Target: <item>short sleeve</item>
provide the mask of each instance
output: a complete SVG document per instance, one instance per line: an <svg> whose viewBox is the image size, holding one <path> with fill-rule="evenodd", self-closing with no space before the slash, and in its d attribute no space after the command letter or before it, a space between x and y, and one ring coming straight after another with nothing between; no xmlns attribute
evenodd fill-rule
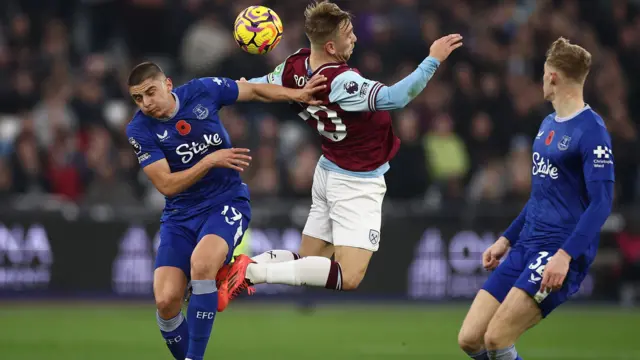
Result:
<svg viewBox="0 0 640 360"><path fill-rule="evenodd" d="M237 83L232 79L221 77L207 77L205 78L200 78L201 83L205 86L210 95L216 103L222 106L232 105L236 102L239 94Z"/></svg>
<svg viewBox="0 0 640 360"><path fill-rule="evenodd" d="M129 144L131 145L141 167L143 168L166 157L155 141L149 136L148 131L129 125L126 130Z"/></svg>
<svg viewBox="0 0 640 360"><path fill-rule="evenodd" d="M606 180L611 181L615 181L614 170L614 159L610 136L605 127L601 125L597 125L594 129L588 129L582 136L580 143L580 150L582 154L584 177L586 182Z"/></svg>
<svg viewBox="0 0 640 360"><path fill-rule="evenodd" d="M279 64L272 72L267 75L267 81L268 83L282 86L282 78L285 66L285 62Z"/></svg>
<svg viewBox="0 0 640 360"><path fill-rule="evenodd" d="M383 84L375 81L369 80L363 77L355 71L345 71L334 78L331 84L331 90L329 96L330 102L338 104L343 110L353 112L376 111L376 97Z"/></svg>

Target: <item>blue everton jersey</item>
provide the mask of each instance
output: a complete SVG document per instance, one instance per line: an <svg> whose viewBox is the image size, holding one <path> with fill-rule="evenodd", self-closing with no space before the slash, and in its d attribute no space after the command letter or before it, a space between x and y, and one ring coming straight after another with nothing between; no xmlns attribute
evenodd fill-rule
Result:
<svg viewBox="0 0 640 360"><path fill-rule="evenodd" d="M546 117L542 123L533 145L531 197L527 204L525 222L520 235L520 242L526 247L560 247L573 231L590 202L587 190L587 183L594 181L614 181L614 161L610 136L601 117L587 105L581 111L569 118L560 118L554 113ZM593 233L594 246L586 250L587 259L593 259L597 248L599 233Z"/></svg>
<svg viewBox="0 0 640 360"><path fill-rule="evenodd" d="M195 79L182 86L176 88L173 93L177 104L176 111L170 119L158 119L152 118L138 111L126 129L128 138L142 168L162 159L166 159L172 172L178 172L192 167L204 157L217 150L231 148L229 136L218 115L219 110L224 106L233 104L238 99L238 87L234 80L214 77ZM169 217L174 219L191 217L229 200L236 198L249 198L247 186L243 184L237 171L226 168L213 168L200 180L182 193L166 198L163 220Z"/></svg>

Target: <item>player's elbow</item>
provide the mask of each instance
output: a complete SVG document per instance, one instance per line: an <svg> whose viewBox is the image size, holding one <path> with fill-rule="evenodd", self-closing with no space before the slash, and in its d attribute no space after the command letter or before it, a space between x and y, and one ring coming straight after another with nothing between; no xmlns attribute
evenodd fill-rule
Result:
<svg viewBox="0 0 640 360"><path fill-rule="evenodd" d="M408 106L411 101L411 99L407 96L405 97L404 97L399 101L398 108L401 109L406 108L404 107Z"/></svg>
<svg viewBox="0 0 640 360"><path fill-rule="evenodd" d="M172 185L168 180L164 179L155 184L156 188L160 193L166 197L172 197L176 195L179 191L180 190L173 186Z"/></svg>
<svg viewBox="0 0 640 360"><path fill-rule="evenodd" d="M163 188L157 188L157 189L163 196L168 197L172 197L176 195L178 193L169 189Z"/></svg>
<svg viewBox="0 0 640 360"><path fill-rule="evenodd" d="M158 192L167 197L175 196L181 190L178 186L178 179L172 174L169 166L165 159L149 165L144 168L145 173Z"/></svg>
<svg viewBox="0 0 640 360"><path fill-rule="evenodd" d="M379 104L376 105L376 109L379 110L385 110L389 111L398 110L404 109L409 103L408 98L407 100L403 99L392 99L394 100L390 100L387 104L389 105L384 105L380 106Z"/></svg>
<svg viewBox="0 0 640 360"><path fill-rule="evenodd" d="M395 109L403 109L408 106L412 99L411 98L408 94L404 94L404 95L393 98L392 99L391 103L394 104L391 106Z"/></svg>

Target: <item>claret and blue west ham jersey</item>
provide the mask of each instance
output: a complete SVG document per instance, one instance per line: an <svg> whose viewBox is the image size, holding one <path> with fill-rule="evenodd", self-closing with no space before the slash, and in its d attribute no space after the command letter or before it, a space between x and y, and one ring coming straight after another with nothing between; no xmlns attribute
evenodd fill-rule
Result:
<svg viewBox="0 0 640 360"><path fill-rule="evenodd" d="M173 93L177 104L176 110L171 118L163 120L152 118L138 111L127 127L127 134L129 142L133 148L142 168L162 159L166 159L172 172L182 171L193 166L205 156L219 149L232 148L229 136L218 115L219 110L224 106L234 104L238 97L238 87L235 81L225 78L212 77L195 79L182 86L176 88ZM237 198L249 199L249 193L246 185L242 183L238 172L232 169L222 168L213 168L201 179L185 191L172 197L167 197L163 218L179 219L192 217L215 206Z"/></svg>
<svg viewBox="0 0 640 360"><path fill-rule="evenodd" d="M389 168L388 162L394 157L400 147L400 139L393 133L391 116L389 112L376 107L376 97L383 84L363 78L356 69L350 67L345 63L332 63L324 64L314 71L310 69L309 58L311 53L309 49L300 49L266 77L266 82L292 88L304 88L307 79L318 73L327 77L327 89L315 94L316 98L322 101L321 105L294 104L299 116L322 136L322 148L323 156L320 161L320 165L328 170L346 173L355 176L382 176Z"/></svg>
<svg viewBox="0 0 640 360"><path fill-rule="evenodd" d="M393 133L391 116L388 111L403 108L424 89L440 64L438 60L429 56L410 74L392 86L386 86L382 83L364 78L356 68L352 68L344 62L326 63L313 70L310 63L311 49L303 48L291 55L268 75L258 78L250 79L249 82L278 84L290 88L303 88L307 80L316 75L326 76L326 89L314 95L323 104L317 105L295 104L294 107L299 116L321 135L323 156L319 159L319 166L327 170L357 177L381 177L389 168L389 162L396 154L400 145L400 139Z"/></svg>

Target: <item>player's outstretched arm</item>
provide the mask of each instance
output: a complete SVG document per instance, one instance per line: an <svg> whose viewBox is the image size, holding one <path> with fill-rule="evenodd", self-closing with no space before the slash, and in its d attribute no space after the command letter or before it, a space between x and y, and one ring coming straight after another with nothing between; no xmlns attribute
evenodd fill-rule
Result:
<svg viewBox="0 0 640 360"><path fill-rule="evenodd" d="M442 61L446 59L451 52L462 45L462 37L456 33L436 40L431 47L430 55L409 75L392 86L385 86L379 82L370 80L363 77L355 71L346 71L334 78L331 84L330 102L338 104L343 110L354 112L393 110L403 108L408 104L424 89Z"/></svg>
<svg viewBox="0 0 640 360"><path fill-rule="evenodd" d="M314 98L314 94L326 88L326 77L322 75L316 75L309 80L303 89L290 89L279 85L269 84L253 83L242 81L237 81L239 94L237 101L249 101L276 102L292 101L317 105L322 103Z"/></svg>
<svg viewBox="0 0 640 360"><path fill-rule="evenodd" d="M248 166L251 159L247 154L250 149L236 148L218 150L208 155L190 168L185 170L175 172L171 172L170 168L166 159L162 159L154 162L144 167L144 171L159 192L168 197L174 196L186 190L206 175L211 168L218 167L230 168L242 172L244 168Z"/></svg>
<svg viewBox="0 0 640 360"><path fill-rule="evenodd" d="M451 34L436 40L432 45L430 49L430 55L409 75L392 86L381 88L376 97L375 101L377 110L391 110L403 108L409 104L414 98L422 92L440 64L456 49L463 46L461 34Z"/></svg>

